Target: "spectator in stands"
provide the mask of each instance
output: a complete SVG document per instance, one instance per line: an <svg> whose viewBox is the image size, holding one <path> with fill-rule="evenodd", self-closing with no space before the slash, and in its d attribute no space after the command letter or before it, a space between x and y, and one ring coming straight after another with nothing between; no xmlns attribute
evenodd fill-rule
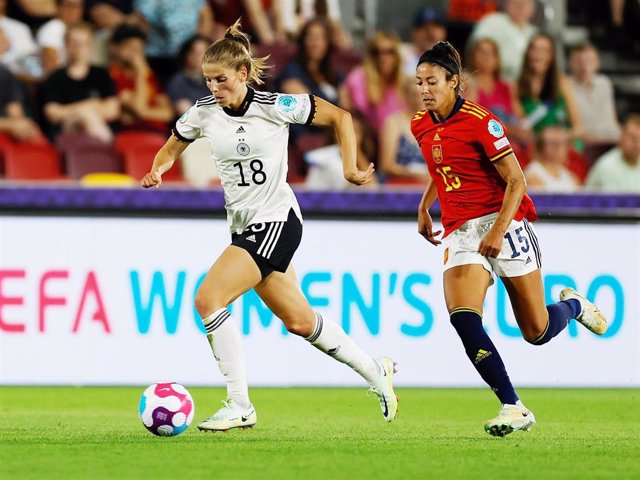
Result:
<svg viewBox="0 0 640 480"><path fill-rule="evenodd" d="M0 0L0 29L3 30L8 41L8 48L4 54L2 60L2 64L8 67L14 73L22 73L27 70L25 62L29 57L37 54L37 46L33 38L31 31L27 25L12 18L6 17L6 4L7 0ZM35 76L40 76L39 63L37 61L36 70L32 72Z"/></svg>
<svg viewBox="0 0 640 480"><path fill-rule="evenodd" d="M640 114L630 114L626 119L622 127L622 132L617 146L599 158L592 168L587 179L586 187L591 190L616 193L640 193Z"/></svg>
<svg viewBox="0 0 640 480"><path fill-rule="evenodd" d="M133 10L133 0L85 0L85 10L87 19L97 27L94 36L94 49L93 60L94 64L100 65L106 67L109 63L108 43L113 31L117 27L123 23L128 23L135 24L142 27L145 26L144 18Z"/></svg>
<svg viewBox="0 0 640 480"><path fill-rule="evenodd" d="M343 108L350 111L359 111L378 135L387 117L399 111L404 107L401 92L403 75L398 36L392 32L377 31L368 41L366 55L363 65L352 70L340 89L340 103Z"/></svg>
<svg viewBox="0 0 640 480"><path fill-rule="evenodd" d="M129 130L150 130L164 133L168 131L169 123L174 117L173 109L169 98L162 90L154 71L150 67L145 57L145 34L139 27L129 24L122 24L114 30L111 39L113 59L109 72L116 85L116 90L122 106L119 122L121 128Z"/></svg>
<svg viewBox="0 0 640 480"><path fill-rule="evenodd" d="M608 77L599 73L600 63L598 52L591 43L582 43L572 48L570 55L570 66L573 75L570 79L579 115L584 126L584 140L588 143L615 143L619 139L620 133L615 104L612 83Z"/></svg>
<svg viewBox="0 0 640 480"><path fill-rule="evenodd" d="M266 44L271 44L277 41L285 41L284 28L274 28L273 24L279 15L270 15L271 11L279 5L279 0L268 1L258 0L208 0L202 11L200 23L200 32L215 39L222 38L226 29L241 17L243 30L251 36L255 43Z"/></svg>
<svg viewBox="0 0 640 480"><path fill-rule="evenodd" d="M417 111L424 110L424 104L419 90L416 84L416 79L408 77L403 80L402 91L406 107L386 118L380 137L379 173L387 179L394 178L414 179L420 181L424 184L428 181L429 176L422 152L410 128L411 120Z"/></svg>
<svg viewBox="0 0 640 480"><path fill-rule="evenodd" d="M440 13L431 8L422 8L415 14L412 25L411 34L411 43L402 44L401 48L403 63L403 70L406 76L414 77L417 63L422 53L432 48L437 42L446 40L447 36L447 31L444 19Z"/></svg>
<svg viewBox="0 0 640 480"><path fill-rule="evenodd" d="M0 133L7 133L14 139L20 141L36 141L42 139L42 135L39 128L35 122L29 118L25 116L23 108L24 96L24 89L15 76L4 65L0 64ZM8 41L2 29L0 29L0 60L8 47Z"/></svg>
<svg viewBox="0 0 640 480"><path fill-rule="evenodd" d="M65 53L64 38L65 33L68 26L79 22L83 19L84 0L57 0L58 7L56 17L50 20L39 29L36 38L38 44L41 50L42 66L45 75L62 66L66 63Z"/></svg>
<svg viewBox="0 0 640 480"><path fill-rule="evenodd" d="M297 39L304 25L311 20L317 18L322 18L329 24L332 42L337 48L342 49L352 48L352 40L349 34L343 27L339 0L281 0L275 2L277 17L281 19L275 23L277 27L280 23L287 37L291 39Z"/></svg>
<svg viewBox="0 0 640 480"><path fill-rule="evenodd" d="M182 69L174 75L167 84L167 93L173 105L174 111L177 116L181 115L199 99L211 94L206 85L202 71L202 59L207 48L211 42L209 38L201 35L195 35L185 42L180 52L179 58Z"/></svg>
<svg viewBox="0 0 640 480"><path fill-rule="evenodd" d="M68 27L65 38L67 65L51 74L43 84L40 93L44 115L50 126L49 134L53 136L61 130L82 132L107 142L112 141L113 135L108 123L116 120L119 114L119 104L114 84L107 71L99 67L92 66L90 62L93 35L91 25L80 23Z"/></svg>
<svg viewBox="0 0 640 480"><path fill-rule="evenodd" d="M537 34L531 41L527 49L521 75L518 81L517 88L518 97L524 113L526 123L537 133L541 131L543 127L550 125L557 125L571 128L574 139L581 139L583 135L583 127L568 77L560 72L556 55L554 40L548 34Z"/></svg>
<svg viewBox="0 0 640 480"><path fill-rule="evenodd" d="M283 92L295 94L300 93L308 93L322 98L337 105L338 99L338 87L342 79L341 75L333 68L330 59L334 46L331 39L330 26L323 18L317 18L306 23L300 32L298 39L297 57L286 65L277 80L278 89Z"/></svg>
<svg viewBox="0 0 640 480"><path fill-rule="evenodd" d="M504 12L492 13L482 18L476 25L472 32L470 40L472 43L481 38L492 38L499 47L504 77L510 81L516 81L520 75L523 63L524 56L528 43L538 30L531 22L535 11L534 0L505 0Z"/></svg>
<svg viewBox="0 0 640 480"><path fill-rule="evenodd" d="M533 160L528 164L524 171L529 189L553 193L567 193L576 191L579 187L579 180L568 168L569 161L570 141L567 130L558 126L545 126L536 138L536 153Z"/></svg>
<svg viewBox="0 0 640 480"><path fill-rule="evenodd" d="M134 10L143 17L146 24L147 38L146 53L148 62L163 86L178 69L176 62L181 46L196 33L204 33L199 27L200 18L205 5L205 0L182 0L178 3L164 0L134 0Z"/></svg>
<svg viewBox="0 0 640 480"><path fill-rule="evenodd" d="M86 0L85 5L87 14L92 23L99 29L105 29L112 30L123 23L139 23L140 17L133 10L133 0Z"/></svg>
<svg viewBox="0 0 640 480"><path fill-rule="evenodd" d="M465 97L489 109L506 125L511 139L527 143L534 139L530 128L522 122L523 111L517 98L514 86L504 79L501 74L501 60L498 47L494 40L490 38L483 38L475 41L469 51L469 58L466 69L472 73L467 86Z"/></svg>
<svg viewBox="0 0 640 480"><path fill-rule="evenodd" d="M56 0L10 0L8 6L8 15L13 18L27 25L31 30L35 31L41 26L55 16L57 9Z"/></svg>

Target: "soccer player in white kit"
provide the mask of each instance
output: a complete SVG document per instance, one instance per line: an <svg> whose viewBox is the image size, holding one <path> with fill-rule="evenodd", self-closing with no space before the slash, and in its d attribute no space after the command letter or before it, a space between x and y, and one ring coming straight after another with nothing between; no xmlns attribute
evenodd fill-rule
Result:
<svg viewBox="0 0 640 480"><path fill-rule="evenodd" d="M273 313L283 321L288 331L302 337L315 347L339 361L348 365L365 379L377 397L385 420L389 422L395 418L398 402L392 386L395 363L387 356L375 359L363 352L338 324L314 312L298 286L296 275L290 262L301 240L302 218L295 195L286 181L288 161L287 146L290 123L332 126L340 143L345 179L359 186L371 181L373 166L364 171L356 167L356 140L350 114L323 100L307 94L291 95L255 91L248 82L260 83L266 59L251 57L249 39L240 29L239 20L227 30L226 35L208 48L203 59L203 74L212 95L199 100L176 123L171 136L156 155L151 169L140 182L145 188L161 186L162 176L192 141L203 136L209 140L224 191L228 221L233 240L211 267L196 294L195 306L203 320L214 356L227 384L227 399L220 410L198 425L199 430L219 431L255 426L257 416L248 394L241 335L227 308L238 296L253 288Z"/></svg>

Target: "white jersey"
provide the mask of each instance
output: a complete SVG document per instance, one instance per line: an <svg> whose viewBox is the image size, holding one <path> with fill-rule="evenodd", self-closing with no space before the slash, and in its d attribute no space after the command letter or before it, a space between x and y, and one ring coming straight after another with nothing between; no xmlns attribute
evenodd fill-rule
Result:
<svg viewBox="0 0 640 480"><path fill-rule="evenodd" d="M276 93L258 92L249 87L247 96L238 111L220 107L212 95L199 100L175 123L174 134L181 140L190 142L200 137L208 138L224 191L228 222L231 232L241 233L249 224L287 220L289 211L293 208L298 218L302 221L300 209L292 189L286 182L288 166L288 156L287 149L290 123L311 124L315 115L315 99L312 95L304 94L293 95Z"/></svg>

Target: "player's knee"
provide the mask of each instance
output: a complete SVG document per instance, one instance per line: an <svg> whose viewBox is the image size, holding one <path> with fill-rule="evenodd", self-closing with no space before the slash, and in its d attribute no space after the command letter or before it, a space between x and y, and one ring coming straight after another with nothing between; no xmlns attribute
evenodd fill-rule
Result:
<svg viewBox="0 0 640 480"><path fill-rule="evenodd" d="M285 316L285 318L282 318L286 328L290 333L303 337L307 337L312 334L315 324L315 315L310 317L301 313L297 314L295 314Z"/></svg>
<svg viewBox="0 0 640 480"><path fill-rule="evenodd" d="M521 328L522 333L525 340L529 343L533 345L540 345L536 342L540 339L545 332L546 328L543 324L542 326L538 325L528 325L525 327Z"/></svg>
<svg viewBox="0 0 640 480"><path fill-rule="evenodd" d="M199 314L203 319L212 313L223 307L227 306L223 299L221 298L213 292L204 291L201 287L197 292L194 300L195 308Z"/></svg>

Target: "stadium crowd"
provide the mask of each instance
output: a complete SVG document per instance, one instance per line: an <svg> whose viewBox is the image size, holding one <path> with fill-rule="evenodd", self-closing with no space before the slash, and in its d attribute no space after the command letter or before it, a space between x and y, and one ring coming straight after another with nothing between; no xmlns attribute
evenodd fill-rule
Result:
<svg viewBox="0 0 640 480"><path fill-rule="evenodd" d="M338 0L179 0L144 0L0 0L0 168L4 180L87 180L98 171L114 174L111 178L138 180L147 170L174 123L197 99L209 95L200 68L203 51L239 17L256 43L256 55L270 55L271 69L264 88L287 93L310 93L351 111L355 120L360 167L375 163L378 177L372 188L388 185L424 185L428 174L418 146L409 129L410 118L422 105L415 83L415 67L420 54L448 36L449 22L466 22L470 35L455 45L465 57L466 76L463 96L491 109L504 123L532 191L558 192L593 191L640 194L640 107L619 117L611 79L600 71L600 47L585 38L574 44L561 44L534 21L536 0L474 1L449 0L446 11L423 7L413 14L407 43L396 32L380 30L361 40L344 26ZM339 152L331 132L316 127L296 126L291 129L289 155L289 180L314 189L338 189L348 187L341 174ZM164 178L199 187L216 184L216 172L206 144L196 142L183 154L181 165ZM636 52L640 42L625 30L625 16L620 16L619 2L612 2L610 38Z"/></svg>

